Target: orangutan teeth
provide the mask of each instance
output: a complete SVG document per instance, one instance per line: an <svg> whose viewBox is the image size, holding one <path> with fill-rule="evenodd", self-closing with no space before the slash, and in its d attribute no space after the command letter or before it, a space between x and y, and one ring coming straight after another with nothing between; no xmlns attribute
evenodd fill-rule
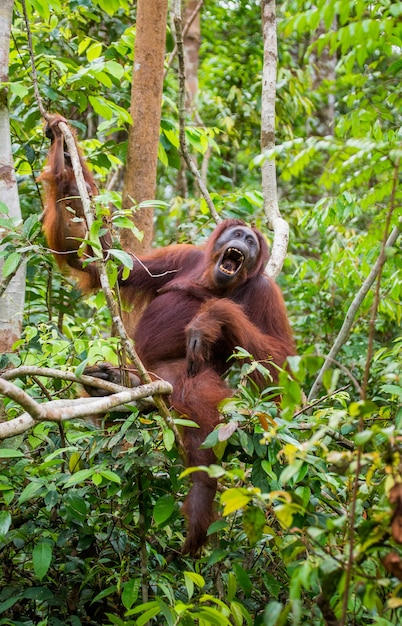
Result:
<svg viewBox="0 0 402 626"><path fill-rule="evenodd" d="M222 262L220 265L220 270L224 273L228 275L234 275L241 267L244 261L244 255L241 251L236 248L231 248L227 249L223 256Z"/></svg>

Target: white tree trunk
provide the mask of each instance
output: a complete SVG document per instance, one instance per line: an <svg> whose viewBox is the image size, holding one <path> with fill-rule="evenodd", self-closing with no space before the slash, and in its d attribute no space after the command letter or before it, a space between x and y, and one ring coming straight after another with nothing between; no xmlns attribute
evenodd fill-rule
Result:
<svg viewBox="0 0 402 626"><path fill-rule="evenodd" d="M276 14L275 0L262 0L262 23L264 47L264 57L262 81L261 128L261 149L262 153L273 149L275 145L275 111L276 89L277 59ZM267 220L268 227L274 231L274 238L271 251L271 256L266 269L269 276L276 278L280 272L287 252L288 237L289 230L287 222L281 217L278 205L275 159L264 159L262 166L262 184L264 209Z"/></svg>
<svg viewBox="0 0 402 626"><path fill-rule="evenodd" d="M8 82L8 70L10 37L13 7L14 0L1 0L0 5L0 138L0 201L8 207L8 215L17 222L21 220L21 214L17 184L13 163L11 144L9 116L7 105L7 88L4 83ZM10 352L15 341L20 338L21 334L25 294L25 267L21 267L12 279L0 299L0 353ZM0 278L3 264L0 260ZM3 209L0 204L0 214Z"/></svg>

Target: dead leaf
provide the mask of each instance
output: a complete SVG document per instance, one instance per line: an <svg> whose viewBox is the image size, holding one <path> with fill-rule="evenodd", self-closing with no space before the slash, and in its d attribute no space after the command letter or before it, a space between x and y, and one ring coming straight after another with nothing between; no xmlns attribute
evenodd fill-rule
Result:
<svg viewBox="0 0 402 626"><path fill-rule="evenodd" d="M233 433L237 430L238 426L238 422L234 421L229 422L229 423L221 425L218 430L218 440L221 442L228 440Z"/></svg>

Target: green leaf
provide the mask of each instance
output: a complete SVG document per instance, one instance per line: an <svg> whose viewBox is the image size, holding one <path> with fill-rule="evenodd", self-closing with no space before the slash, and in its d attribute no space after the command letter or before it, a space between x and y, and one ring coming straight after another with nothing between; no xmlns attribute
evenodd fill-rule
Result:
<svg viewBox="0 0 402 626"><path fill-rule="evenodd" d="M189 600L192 598L194 591L194 584L200 588L205 587L205 582L203 577L197 573L185 571L184 574L184 578L187 591Z"/></svg>
<svg viewBox="0 0 402 626"><path fill-rule="evenodd" d="M88 507L89 506L86 500L81 496L74 492L74 489L65 494L63 499L66 509L67 515L67 519L82 525L85 521L87 513Z"/></svg>
<svg viewBox="0 0 402 626"><path fill-rule="evenodd" d="M203 606L199 611L198 615L199 615L200 619L205 619L205 623L209 625L209 624L213 624L217 626L232 626L232 625L228 618L219 611L213 607Z"/></svg>
<svg viewBox="0 0 402 626"><path fill-rule="evenodd" d="M132 578L125 583L123 588L122 597L121 595L123 605L127 610L131 609L132 605L137 601L139 593L141 582L141 578Z"/></svg>
<svg viewBox="0 0 402 626"><path fill-rule="evenodd" d="M84 470L80 470L72 475L67 481L64 485L64 488L67 488L77 484L83 483L89 479L90 478L91 478L94 471L93 469L82 469Z"/></svg>
<svg viewBox="0 0 402 626"><path fill-rule="evenodd" d="M10 90L10 93L17 96L22 99L23 99L28 95L29 91L29 90L26 85L25 85L21 82L11 82L9 86Z"/></svg>
<svg viewBox="0 0 402 626"><path fill-rule="evenodd" d="M174 508L175 501L173 496L169 495L164 495L158 499L154 506L153 511L153 515L155 522L159 525L163 523L172 515Z"/></svg>
<svg viewBox="0 0 402 626"><path fill-rule="evenodd" d="M240 488L231 488L227 490L221 494L221 502L224 506L223 515L227 515L237 510L245 507L252 499L252 495L247 489L238 487Z"/></svg>
<svg viewBox="0 0 402 626"><path fill-rule="evenodd" d="M402 386L389 384L388 384L381 386L381 390L385 393L397 396L398 397L402 400Z"/></svg>
<svg viewBox="0 0 402 626"><path fill-rule="evenodd" d="M255 546L257 542L261 539L263 530L266 523L266 519L264 514L260 508L252 506L245 509L243 516L243 523L244 529L251 546Z"/></svg>
<svg viewBox="0 0 402 626"><path fill-rule="evenodd" d="M252 594L253 585L247 572L241 565L237 563L233 563L233 570L235 574L238 583L241 588L246 595L249 596Z"/></svg>
<svg viewBox="0 0 402 626"><path fill-rule="evenodd" d="M207 436L205 440L200 447L204 449L205 448L211 448L215 446L219 443L219 437L218 430L220 429L215 429Z"/></svg>
<svg viewBox="0 0 402 626"><path fill-rule="evenodd" d="M18 267L21 260L21 255L17 252L11 252L7 257L4 262L2 270L3 276L5 278L14 273Z"/></svg>
<svg viewBox="0 0 402 626"><path fill-rule="evenodd" d="M35 574L41 581L49 569L52 558L52 547L48 542L42 541L35 546L32 553L33 562Z"/></svg>
<svg viewBox="0 0 402 626"><path fill-rule="evenodd" d="M105 99L98 96L89 95L88 98L95 112L99 115L103 117L108 120L111 120L113 116L113 110L111 106L107 103Z"/></svg>
<svg viewBox="0 0 402 626"><path fill-rule="evenodd" d="M32 499L38 492L42 491L44 487L42 483L40 482L34 482L35 481L28 483L28 484L23 490L18 500L18 504L20 505L26 501Z"/></svg>
<svg viewBox="0 0 402 626"><path fill-rule="evenodd" d="M104 469L106 470L102 470L98 473L108 481L113 482L119 484L121 483L121 479L119 475L111 470L110 470Z"/></svg>
<svg viewBox="0 0 402 626"><path fill-rule="evenodd" d="M374 431L373 431L369 429L362 431L355 434L354 441L357 446L365 445L364 444L371 440L374 435Z"/></svg>
<svg viewBox="0 0 402 626"><path fill-rule="evenodd" d="M276 626L280 623L279 619L281 616L283 609L283 605L279 602L275 601L271 601L266 607L264 613L264 623L263 621L264 626Z"/></svg>
<svg viewBox="0 0 402 626"><path fill-rule="evenodd" d="M20 458L24 456L24 454L19 450L4 448L0 448L0 458Z"/></svg>
<svg viewBox="0 0 402 626"><path fill-rule="evenodd" d="M278 598L279 595L282 589L281 583L279 582L277 578L268 572L264 572L262 579L266 588L271 596Z"/></svg>
<svg viewBox="0 0 402 626"><path fill-rule="evenodd" d="M175 440L174 432L170 428L163 426L162 431L163 435L163 439L166 450L168 451L172 450L173 446L174 446Z"/></svg>
<svg viewBox="0 0 402 626"><path fill-rule="evenodd" d="M99 42L95 42L89 46L86 51L86 55L89 62L90 62L100 57L102 53L102 44Z"/></svg>
<svg viewBox="0 0 402 626"><path fill-rule="evenodd" d="M10 513L7 511L0 511L0 536L2 535L6 535L10 527L12 522L12 518Z"/></svg>
<svg viewBox="0 0 402 626"><path fill-rule="evenodd" d="M116 249L111 249L108 251L110 255L114 257L123 265L129 269L133 269L133 259L131 255L126 252L122 250Z"/></svg>
<svg viewBox="0 0 402 626"><path fill-rule="evenodd" d="M116 61L112 60L108 60L105 64L105 69L113 76L120 80L123 78L125 72L124 68L121 64Z"/></svg>

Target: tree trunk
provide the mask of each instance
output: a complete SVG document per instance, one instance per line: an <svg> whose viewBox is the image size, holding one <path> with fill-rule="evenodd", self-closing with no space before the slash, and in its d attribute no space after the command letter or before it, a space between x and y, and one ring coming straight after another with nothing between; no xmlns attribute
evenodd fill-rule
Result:
<svg viewBox="0 0 402 626"><path fill-rule="evenodd" d="M316 127L309 133L321 136L333 135L334 131L335 101L335 95L330 90L335 81L336 55L330 53L329 46L325 46L319 54L314 47L311 57L311 66L313 69L313 90L317 91L324 82L328 84L326 97L322 105L317 111ZM317 40L326 30L324 25L321 21L313 39ZM333 29L336 30L336 22Z"/></svg>
<svg viewBox="0 0 402 626"><path fill-rule="evenodd" d="M7 88L5 84L8 80L9 46L14 0L3 0L0 4L0 138L0 200L8 209L8 215L17 221L21 220L21 213L17 185L13 163L11 144L9 116L7 105ZM25 267L21 266L11 280L0 299L0 353L11 352L14 342L19 339L21 335L25 293ZM0 274L3 264L0 260Z"/></svg>
<svg viewBox="0 0 402 626"><path fill-rule="evenodd" d="M199 9L186 32L183 36L183 41L185 60L186 88L186 108L187 112L191 113L193 102L197 94L198 88L199 49L201 40L200 25L200 12ZM187 0L185 5L184 20L184 24L187 24L199 4L198 0Z"/></svg>
<svg viewBox="0 0 402 626"><path fill-rule="evenodd" d="M168 0L138 0L137 7L136 37L134 51L134 62L131 101L131 114L134 122L129 132L127 162L126 167L123 192L123 208L128 209L146 200L155 199L158 145L159 141L164 62ZM134 217L135 224L143 233L143 239L141 243L127 230L121 233L121 242L124 248L140 254L149 250L153 237L153 207L138 209Z"/></svg>
<svg viewBox="0 0 402 626"><path fill-rule="evenodd" d="M262 0L262 22L264 49L264 58L262 80L261 118L261 149L262 153L272 150L275 145L275 108L276 92L277 58L276 13L276 5L275 0ZM278 204L275 160L266 158L262 164L262 183L264 210L267 220L268 227L274 231L274 237L270 257L266 271L270 277L276 278L281 271L287 251L289 227L286 221L281 217Z"/></svg>

